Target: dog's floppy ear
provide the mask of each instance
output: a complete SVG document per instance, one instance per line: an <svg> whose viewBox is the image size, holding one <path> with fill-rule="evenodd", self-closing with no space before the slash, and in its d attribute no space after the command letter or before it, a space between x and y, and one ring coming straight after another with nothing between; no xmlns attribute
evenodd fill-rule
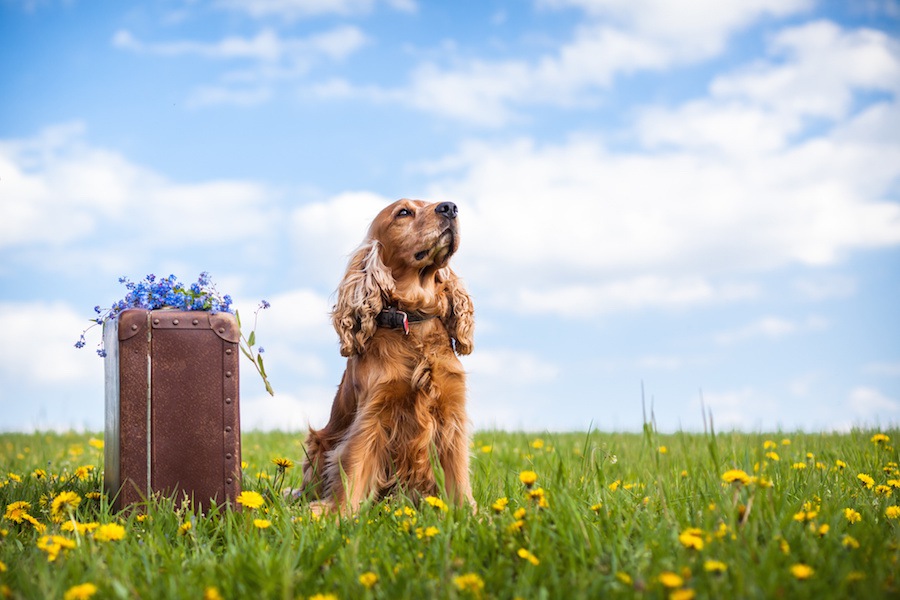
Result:
<svg viewBox="0 0 900 600"><path fill-rule="evenodd" d="M444 298L446 305L443 317L444 323L450 335L453 339L455 351L461 355L467 355L472 352L474 343L474 308L471 298L465 289L462 282L455 273L448 266L439 271L439 277L442 281Z"/></svg>
<svg viewBox="0 0 900 600"><path fill-rule="evenodd" d="M377 317L384 307L384 298L392 295L395 286L392 274L384 264L381 258L380 244L377 240L371 239L365 242L355 251L350 260L344 277L337 290L337 301L332 313L333 325L339 336L341 354L347 357L362 353L367 342L375 332Z"/></svg>

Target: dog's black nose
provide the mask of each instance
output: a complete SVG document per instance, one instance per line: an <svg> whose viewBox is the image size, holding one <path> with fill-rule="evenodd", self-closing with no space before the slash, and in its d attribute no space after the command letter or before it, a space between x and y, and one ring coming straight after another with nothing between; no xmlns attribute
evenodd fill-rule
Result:
<svg viewBox="0 0 900 600"><path fill-rule="evenodd" d="M457 215L458 211L456 203L451 202L442 202L436 207L435 212L449 219L455 219Z"/></svg>

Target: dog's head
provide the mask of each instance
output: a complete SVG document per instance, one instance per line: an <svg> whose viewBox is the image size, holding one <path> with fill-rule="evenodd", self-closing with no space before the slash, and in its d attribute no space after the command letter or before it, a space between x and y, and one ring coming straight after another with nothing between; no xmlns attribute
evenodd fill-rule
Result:
<svg viewBox="0 0 900 600"><path fill-rule="evenodd" d="M457 216L457 206L451 202L427 203L421 200L402 199L384 208L374 219L369 230L368 239L376 241L381 246L381 257L384 264L393 274L395 280L399 281L408 274L435 271L445 266L459 246L459 228Z"/></svg>

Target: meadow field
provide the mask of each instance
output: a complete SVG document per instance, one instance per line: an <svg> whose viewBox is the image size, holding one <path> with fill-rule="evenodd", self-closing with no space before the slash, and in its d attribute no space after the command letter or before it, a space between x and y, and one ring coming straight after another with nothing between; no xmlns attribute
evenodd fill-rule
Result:
<svg viewBox="0 0 900 600"><path fill-rule="evenodd" d="M447 506L441 498L428 498L416 505L401 497L366 505L353 517L316 517L304 502L285 501L281 490L297 484L302 453L300 434L244 432L243 511L224 509L199 514L171 499L156 499L138 511L112 512L102 490L102 434L0 434L0 596L15 598L355 599L396 598L883 598L900 596L900 471L898 465L899 430L857 430L844 434L765 433L658 434L648 425L641 434L603 433L534 434L480 431L472 438L472 472L477 511Z"/></svg>

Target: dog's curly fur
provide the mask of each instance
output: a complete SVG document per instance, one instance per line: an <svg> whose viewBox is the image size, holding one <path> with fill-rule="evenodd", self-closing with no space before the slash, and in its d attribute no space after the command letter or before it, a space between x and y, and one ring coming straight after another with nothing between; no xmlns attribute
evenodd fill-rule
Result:
<svg viewBox="0 0 900 600"><path fill-rule="evenodd" d="M353 254L338 290L332 320L340 339L341 354L349 359L336 395L328 424L320 430L310 429L306 442L307 456L303 466L303 491L330 509L353 511L367 498L380 498L396 489L413 497L445 494L454 502L474 504L469 479L469 449L465 373L457 356L472 352L474 317L472 301L448 263L460 244L456 204L403 199L384 208L375 218L362 245ZM378 315L391 307L418 315L422 320L410 323L408 335L402 329L379 326ZM440 489L437 473L442 471L445 489Z"/></svg>

